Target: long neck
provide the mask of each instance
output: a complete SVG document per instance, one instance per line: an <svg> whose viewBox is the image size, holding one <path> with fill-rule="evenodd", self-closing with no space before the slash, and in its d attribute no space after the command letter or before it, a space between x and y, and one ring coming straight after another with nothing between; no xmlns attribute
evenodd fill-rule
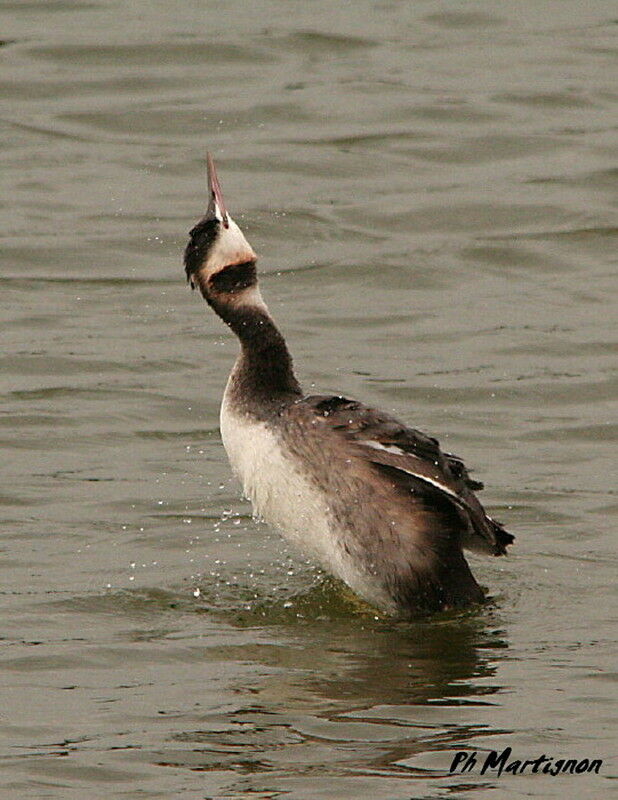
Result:
<svg viewBox="0 0 618 800"><path fill-rule="evenodd" d="M233 331L240 340L241 352L233 372L230 387L232 402L249 410L269 411L303 394L294 374L292 360L284 339L275 324L258 291L254 263L226 269L215 282L211 279L207 287L202 287L204 296L213 309Z"/></svg>

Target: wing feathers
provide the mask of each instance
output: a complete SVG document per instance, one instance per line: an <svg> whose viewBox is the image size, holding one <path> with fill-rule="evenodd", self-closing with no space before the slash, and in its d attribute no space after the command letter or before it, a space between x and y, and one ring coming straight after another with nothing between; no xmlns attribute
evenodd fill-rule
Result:
<svg viewBox="0 0 618 800"><path fill-rule="evenodd" d="M328 426L342 434L369 462L401 471L404 475L421 481L442 493L464 513L469 532L464 538L464 546L501 556L514 538L500 525L487 516L473 491L482 488L483 484L470 478L468 471L462 459L453 454L442 452L436 439L414 429L409 428L391 416L341 396L317 396L304 399L298 402L326 421Z"/></svg>

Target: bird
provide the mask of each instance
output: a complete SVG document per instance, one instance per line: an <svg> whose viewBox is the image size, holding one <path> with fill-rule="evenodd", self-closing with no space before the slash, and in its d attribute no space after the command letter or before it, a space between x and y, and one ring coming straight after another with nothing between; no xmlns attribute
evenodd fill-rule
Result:
<svg viewBox="0 0 618 800"><path fill-rule="evenodd" d="M207 153L208 206L205 214L191 230L183 255L187 280L238 338L241 347L225 387L220 412L220 435L232 468L253 508L253 515L277 529L285 539L347 585L363 601L384 614L401 618L484 603L487 595L473 575L463 553L463 548L502 557L515 537L487 514L475 494L484 485L471 477L461 457L442 451L437 439L409 427L391 415L342 395L305 395L296 377L290 352L260 293L255 252L226 208L214 161Z"/></svg>

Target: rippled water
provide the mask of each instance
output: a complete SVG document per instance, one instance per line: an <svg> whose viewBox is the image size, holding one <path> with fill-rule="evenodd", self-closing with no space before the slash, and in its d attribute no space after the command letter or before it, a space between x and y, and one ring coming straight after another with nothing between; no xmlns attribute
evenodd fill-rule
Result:
<svg viewBox="0 0 618 800"><path fill-rule="evenodd" d="M612 457L616 450L617 14L614 2L313 2L197 3L46 0L2 3L1 94L4 186L2 279L2 607L2 795L8 798L413 798L450 796L595 798L609 796L613 734L610 703L616 694L614 537L618 512ZM187 231L205 207L205 149L214 151L228 203L261 256L264 294L290 342L304 386L343 392L393 411L466 458L487 485L483 501L519 538L510 559L472 559L473 569L494 596L488 608L400 625L376 618L251 519L226 464L217 424L219 398L237 345L201 301L184 287L180 258ZM556 776L447 775L455 751L506 748L519 757L605 758L600 775Z"/></svg>

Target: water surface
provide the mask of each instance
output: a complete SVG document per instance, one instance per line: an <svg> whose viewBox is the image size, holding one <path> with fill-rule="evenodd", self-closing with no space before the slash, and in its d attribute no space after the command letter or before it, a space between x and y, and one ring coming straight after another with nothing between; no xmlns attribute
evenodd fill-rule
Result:
<svg viewBox="0 0 618 800"><path fill-rule="evenodd" d="M2 641L2 795L23 798L411 798L447 796L596 798L610 796L616 687L615 619L616 438L616 163L618 110L615 3L380 2L246 3L55 1L3 3L0 87L3 174L2 347ZM264 526L253 523L228 468L218 432L218 403L237 345L200 300L184 287L180 259L187 232L205 205L205 149L215 153L229 206L259 254L264 293L288 340L305 387L357 396L433 434L477 469L488 509L518 535L510 558L470 561L494 599L485 609L398 625L369 614ZM507 748L519 757L605 758L599 776L448 776L455 751Z"/></svg>

